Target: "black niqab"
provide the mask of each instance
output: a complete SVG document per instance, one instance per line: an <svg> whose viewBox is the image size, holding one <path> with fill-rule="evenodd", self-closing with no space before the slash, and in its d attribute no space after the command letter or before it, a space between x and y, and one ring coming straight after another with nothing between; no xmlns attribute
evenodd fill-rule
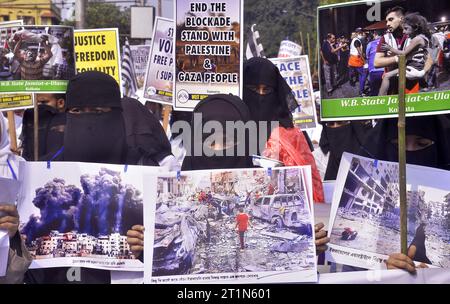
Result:
<svg viewBox="0 0 450 304"><path fill-rule="evenodd" d="M419 150L406 152L406 163L413 164L443 169L450 170L450 120L448 115L438 115L434 116L426 116L410 117L406 118L406 122L405 135L417 135L431 140L435 143L426 148ZM398 138L397 118L380 120L374 128L367 134L366 141L361 152L364 155L375 159L398 162L398 153L397 144L392 143L393 140Z"/></svg>
<svg viewBox="0 0 450 304"><path fill-rule="evenodd" d="M51 127L51 123L54 117L58 115L58 110L53 107L46 105L39 105L38 108L38 157L39 160L46 159L46 155L52 151L48 151L49 146L47 140L48 134ZM34 109L27 109L24 113L22 129L23 139L22 144L23 148L23 152L22 154L23 158L29 161L34 161Z"/></svg>
<svg viewBox="0 0 450 304"><path fill-rule="evenodd" d="M57 113L51 120L48 126L47 138L46 143L46 154L42 158L43 161L51 160L55 157L57 157L58 151L63 147L64 143L64 135L66 120L66 113Z"/></svg>
<svg viewBox="0 0 450 304"><path fill-rule="evenodd" d="M353 121L346 125L335 128L328 127L324 124L320 140L319 145L324 154L330 152L327 166L324 180L335 180L336 178L343 152L355 153L359 153L366 134L371 128L371 124L367 124L363 122Z"/></svg>
<svg viewBox="0 0 450 304"><path fill-rule="evenodd" d="M243 132L243 130L234 130L233 144L228 149L220 151L222 155L207 156L204 149L208 149L208 145L203 143L210 140L214 133L218 139L225 138L224 133L219 134L218 130L211 130L211 132L203 133L202 130L206 123L212 121L217 121L222 127L222 129L225 133L227 121L235 122L240 121L246 123L250 118L249 110L239 97L229 95L219 94L217 95L212 95L200 102L194 109L194 115L191 124L191 145L189 153L183 161L182 170L220 169L229 168L245 168L252 167L251 158L248 154L248 146L249 140L248 133L245 132L244 143L238 143L238 134ZM245 155L238 156L240 144L245 144ZM202 121L195 121L195 113L202 113ZM194 156L196 150L202 155ZM234 152L234 156L229 156L230 152Z"/></svg>
<svg viewBox="0 0 450 304"><path fill-rule="evenodd" d="M91 71L79 74L70 80L68 85L66 99L66 108L69 109L76 107L82 108L87 107L110 107L112 111L106 112L73 114L68 111L64 140L64 153L63 160L68 161L91 162L103 163L120 164L125 163L127 149L125 128L125 124L122 112L121 100L119 87L116 81L110 76L99 72Z"/></svg>
<svg viewBox="0 0 450 304"><path fill-rule="evenodd" d="M256 121L265 121L269 122L274 121L278 121L280 125L286 128L290 128L294 126L291 112L298 106L291 89L279 72L278 68L268 59L257 57L253 57L244 64L243 75L244 73L244 84L243 99L250 111L251 118ZM264 95L260 95L247 87L261 84L268 86L272 88L274 92Z"/></svg>

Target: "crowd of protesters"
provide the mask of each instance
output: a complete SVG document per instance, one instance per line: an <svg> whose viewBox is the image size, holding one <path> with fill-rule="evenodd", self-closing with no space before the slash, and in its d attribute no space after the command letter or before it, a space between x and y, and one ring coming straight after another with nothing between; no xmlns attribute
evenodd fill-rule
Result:
<svg viewBox="0 0 450 304"><path fill-rule="evenodd" d="M360 27L356 28L351 34L337 36L333 33L328 33L321 45L320 53L321 57L322 79L324 85L323 96L333 96L334 91L349 83L352 87L358 86L357 95L353 96L346 96L346 93L333 97L380 96L394 94L397 74L395 61L386 64L379 60L380 57L389 57L396 61L396 55L405 54L407 59L407 92L412 93L437 89L439 85L439 74L444 73L448 74L450 62L449 57L450 33L447 24L431 26L426 18L417 13L407 13L402 7L394 7L387 11L385 25L379 25L377 29L366 30ZM381 86L384 78L385 85Z"/></svg>

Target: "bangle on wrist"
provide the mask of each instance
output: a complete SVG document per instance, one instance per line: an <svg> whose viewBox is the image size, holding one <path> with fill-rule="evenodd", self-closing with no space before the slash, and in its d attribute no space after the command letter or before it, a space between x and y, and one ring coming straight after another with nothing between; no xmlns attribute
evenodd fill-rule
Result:
<svg viewBox="0 0 450 304"><path fill-rule="evenodd" d="M399 62L399 58L397 54L394 58L395 58L395 62L398 63Z"/></svg>

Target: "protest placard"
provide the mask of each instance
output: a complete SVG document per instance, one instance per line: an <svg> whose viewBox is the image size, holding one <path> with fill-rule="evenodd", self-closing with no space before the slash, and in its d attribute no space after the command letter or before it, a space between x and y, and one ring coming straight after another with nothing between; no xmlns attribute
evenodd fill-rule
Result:
<svg viewBox="0 0 450 304"><path fill-rule="evenodd" d="M23 20L9 20L11 21L6 21L0 22L0 26L22 26L23 24ZM2 31L1 30L1 35L5 34L7 34Z"/></svg>
<svg viewBox="0 0 450 304"><path fill-rule="evenodd" d="M133 60L135 72L137 83L137 88L138 90L142 90L144 86L146 70L150 52L152 46L148 45L130 45L131 52Z"/></svg>
<svg viewBox="0 0 450 304"><path fill-rule="evenodd" d="M450 59L448 46L449 42L447 23L441 21L442 12L450 11L450 2L436 0L425 2L418 0L412 0L402 3L395 1L367 2L361 1L318 7L318 41L320 45L321 59L319 63L321 96L321 118L325 121L396 117L398 112L398 56L403 52L406 56L406 116L441 114L450 112L450 86L449 73ZM408 34L403 31L408 26L414 28L413 32ZM417 46L408 50L407 46L413 44ZM388 11L396 7L396 11Z"/></svg>
<svg viewBox="0 0 450 304"><path fill-rule="evenodd" d="M31 94L4 94L0 95L0 112L4 111L8 111L24 109L31 108L33 107L33 95Z"/></svg>
<svg viewBox="0 0 450 304"><path fill-rule="evenodd" d="M316 128L317 123L315 102L309 65L308 56L303 56L286 58L276 58L270 59L278 68L281 74L291 88L299 107L294 110L293 114L294 124L303 130Z"/></svg>
<svg viewBox="0 0 450 304"><path fill-rule="evenodd" d="M176 110L192 111L198 102L210 95L222 93L226 94L230 93L242 97L242 48L243 4L242 0L207 1L197 2L190 0L175 0L176 43L175 52L176 76L174 84L174 106Z"/></svg>
<svg viewBox="0 0 450 304"><path fill-rule="evenodd" d="M278 56L280 58L301 56L302 51L302 47L296 43L289 40L283 40L280 44L280 46Z"/></svg>
<svg viewBox="0 0 450 304"><path fill-rule="evenodd" d="M100 71L113 77L117 81L122 93L121 76L121 72L119 40L118 28L107 28L103 29L75 30L75 48L76 70L78 74L87 71Z"/></svg>
<svg viewBox="0 0 450 304"><path fill-rule="evenodd" d="M328 235L330 239L328 255L328 259L338 263L370 269L381 269L385 267L385 262L390 254L400 252L400 208L398 174L398 163L370 159L344 152L337 177L331 210ZM407 181L407 214L408 222L407 227L408 251L414 261L427 264L431 267L450 268L450 258L448 254L450 250L450 221L449 210L450 198L449 171L414 165L407 165L406 169Z"/></svg>
<svg viewBox="0 0 450 304"><path fill-rule="evenodd" d="M0 25L0 44L4 46L0 55L0 93L35 92L43 92L64 93L69 79L75 74L74 57L74 53L73 28L65 26L22 26L10 25Z"/></svg>
<svg viewBox="0 0 450 304"><path fill-rule="evenodd" d="M173 20L157 17L155 23L152 42L152 46L147 66L143 96L143 98L154 102L171 105L173 104L172 97L173 92L174 70L175 65L174 60L173 46L174 28L174 24Z"/></svg>
<svg viewBox="0 0 450 304"><path fill-rule="evenodd" d="M82 267L112 270L141 271L143 264L134 257L127 242L126 232L135 225L143 225L143 174L159 170L155 167L127 166L105 164L62 162L21 162L20 167L22 186L22 194L19 200L18 209L21 220L20 233L26 236L26 246L34 260L29 268L70 267Z"/></svg>

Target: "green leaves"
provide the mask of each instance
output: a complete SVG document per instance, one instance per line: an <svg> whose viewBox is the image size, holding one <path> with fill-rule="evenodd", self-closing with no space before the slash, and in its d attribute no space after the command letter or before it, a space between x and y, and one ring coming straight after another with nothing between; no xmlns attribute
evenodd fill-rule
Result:
<svg viewBox="0 0 450 304"><path fill-rule="evenodd" d="M246 0L244 3L244 21L245 23L244 30L246 34L252 24L257 24L256 28L259 32L260 36L260 41L264 48L267 57L276 57L278 53L280 42L286 38L301 45L301 40L300 31L303 32L304 55L307 49L306 33L310 33L311 52L314 52L316 41L316 11L319 4L319 0L311 0L307 1L295 0L279 0L275 2L268 0ZM245 44L247 38L245 36Z"/></svg>

